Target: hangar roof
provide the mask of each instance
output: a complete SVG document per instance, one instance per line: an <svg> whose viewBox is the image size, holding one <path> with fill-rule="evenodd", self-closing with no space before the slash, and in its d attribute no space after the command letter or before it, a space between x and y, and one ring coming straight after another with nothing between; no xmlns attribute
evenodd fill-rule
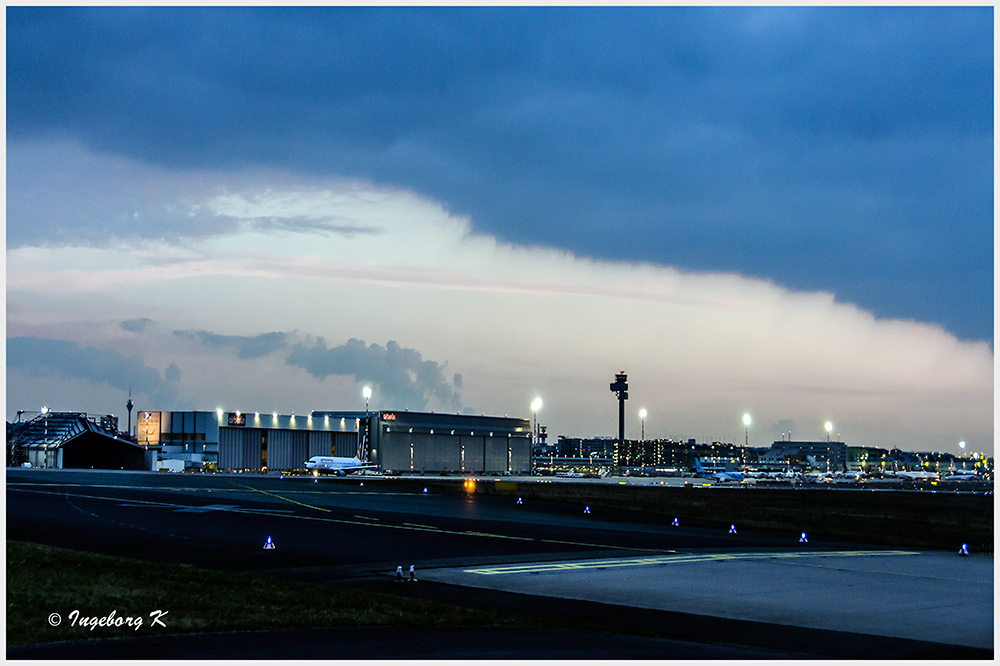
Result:
<svg viewBox="0 0 1000 666"><path fill-rule="evenodd" d="M49 412L36 417L17 428L17 424L13 424L12 435L17 437L21 446L30 447L47 445L48 448L57 448L85 433L92 433L105 436L113 439L119 439L116 434L108 431L98 425L88 417L86 413L74 412Z"/></svg>

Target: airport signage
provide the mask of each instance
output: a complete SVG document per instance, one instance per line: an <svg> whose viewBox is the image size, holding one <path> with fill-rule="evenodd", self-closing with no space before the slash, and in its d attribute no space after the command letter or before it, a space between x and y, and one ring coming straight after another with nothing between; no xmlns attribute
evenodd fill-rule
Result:
<svg viewBox="0 0 1000 666"><path fill-rule="evenodd" d="M382 419L385 421L395 421L396 417L395 413L386 413L382 415Z"/></svg>
<svg viewBox="0 0 1000 666"><path fill-rule="evenodd" d="M241 427L245 427L246 423L246 414L236 412L238 413L228 413L228 417L227 422L228 426Z"/></svg>

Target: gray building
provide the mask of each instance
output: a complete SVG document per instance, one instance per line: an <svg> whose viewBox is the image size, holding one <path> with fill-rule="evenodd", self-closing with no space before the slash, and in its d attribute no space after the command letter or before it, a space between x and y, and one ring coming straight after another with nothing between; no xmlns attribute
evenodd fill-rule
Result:
<svg viewBox="0 0 1000 666"><path fill-rule="evenodd" d="M183 460L186 467L240 470L291 470L304 468L304 462L314 455L352 457L360 452L385 471L408 473L526 473L530 471L531 423L528 419L438 413L378 411L315 411L305 416L217 411L213 412L139 412L136 435L139 445L158 451L160 459Z"/></svg>
<svg viewBox="0 0 1000 666"><path fill-rule="evenodd" d="M318 412L313 412L313 419L329 417L331 421L358 419L361 429L367 423L371 460L378 463L382 470L407 473L466 473L497 474L508 472L514 474L531 472L531 421L527 419L428 412L380 411L368 414L356 412Z"/></svg>
<svg viewBox="0 0 1000 666"><path fill-rule="evenodd" d="M142 470L151 468L152 460L145 450L129 440L115 429L117 421L113 416L107 415L96 417L79 412L54 412L46 410L36 418L24 423L8 424L8 465L26 465L36 468L69 468Z"/></svg>

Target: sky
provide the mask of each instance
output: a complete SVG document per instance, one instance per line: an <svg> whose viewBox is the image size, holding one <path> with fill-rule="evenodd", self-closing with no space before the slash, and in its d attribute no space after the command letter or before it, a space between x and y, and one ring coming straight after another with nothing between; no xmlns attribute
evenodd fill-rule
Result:
<svg viewBox="0 0 1000 666"><path fill-rule="evenodd" d="M621 369L629 374L626 435L639 436L639 408L646 408L645 436L766 444L782 438L822 440L826 421L847 444L912 450L993 451L993 8L530 8L6 8L6 373L7 420L42 407L121 416L130 389L137 408L297 412L363 408L362 385L373 387L372 408L453 411L527 417L536 396L550 436L616 436L617 403L608 386Z"/></svg>

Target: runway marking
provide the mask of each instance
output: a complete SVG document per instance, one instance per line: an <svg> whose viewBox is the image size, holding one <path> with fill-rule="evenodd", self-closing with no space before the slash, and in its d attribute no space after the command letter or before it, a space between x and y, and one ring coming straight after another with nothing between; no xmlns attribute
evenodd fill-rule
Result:
<svg viewBox="0 0 1000 666"><path fill-rule="evenodd" d="M223 511L239 513L247 513L269 515L289 514L295 511L290 509L257 509L242 507L238 505L213 505L193 506L151 502L143 503L135 503L121 502L116 506L127 508L170 508L176 513L203 513L215 511ZM95 498L91 496L75 495L73 497L82 497Z"/></svg>
<svg viewBox="0 0 1000 666"><path fill-rule="evenodd" d="M472 531L468 531L461 533L472 536L479 536L493 538L528 541L533 541L536 539L529 537L521 537L508 535L504 535Z"/></svg>
<svg viewBox="0 0 1000 666"><path fill-rule="evenodd" d="M732 560L755 560L830 557L896 556L920 554L914 551L857 551L833 551L819 552L809 551L742 553L679 554L651 557L627 558L615 559L535 563L464 569L464 573L487 575L500 575L588 570L592 569L693 563Z"/></svg>
<svg viewBox="0 0 1000 666"><path fill-rule="evenodd" d="M308 504L284 497L270 492L236 483L230 482L234 485L240 486L244 488L280 499L292 503L320 511L331 513L332 511L329 509Z"/></svg>
<svg viewBox="0 0 1000 666"><path fill-rule="evenodd" d="M624 547L620 545L608 545L550 539L539 539L540 542L547 543L591 547L615 550L647 551L661 553L665 552L672 553L676 551L653 548L638 548Z"/></svg>
<svg viewBox="0 0 1000 666"><path fill-rule="evenodd" d="M433 526L417 524L403 522L402 525L412 528L429 531L442 531L440 528Z"/></svg>
<svg viewBox="0 0 1000 666"><path fill-rule="evenodd" d="M241 508L237 505L217 504L209 505L193 506L181 509L175 509L175 512L179 512L202 513L216 511L232 511L230 510Z"/></svg>
<svg viewBox="0 0 1000 666"><path fill-rule="evenodd" d="M117 506L139 508L165 508L172 509L176 512L182 512L186 510L196 512L205 508L204 506L198 506L157 501L135 499L125 502L118 501ZM213 510L227 511L235 513L243 513L265 515L274 515L280 517L296 517L288 515L291 510L275 509L258 509L239 507L235 505L211 505ZM17 489L26 492L41 494L63 496L69 498L101 500L115 502L118 498L90 495L77 493L72 495L65 492L57 492L33 489Z"/></svg>

